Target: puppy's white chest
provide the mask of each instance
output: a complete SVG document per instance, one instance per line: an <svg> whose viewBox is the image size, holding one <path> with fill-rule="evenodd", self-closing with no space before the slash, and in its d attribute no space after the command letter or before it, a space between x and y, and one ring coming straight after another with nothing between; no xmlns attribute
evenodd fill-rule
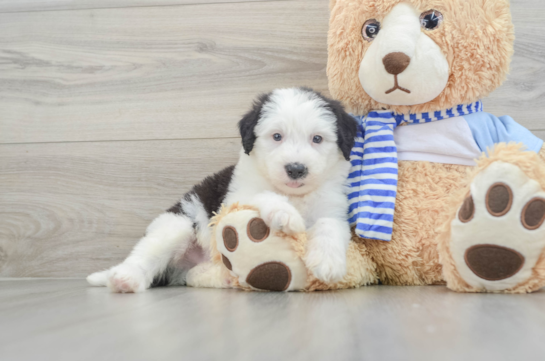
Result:
<svg viewBox="0 0 545 361"><path fill-rule="evenodd" d="M313 225L320 213L318 210L319 205L316 198L308 195L304 197L290 197L289 202L296 208L303 218L307 227L311 227Z"/></svg>
<svg viewBox="0 0 545 361"><path fill-rule="evenodd" d="M290 197L289 199L291 203L299 212L304 218L307 213L307 211L308 207L307 202L305 202L303 197Z"/></svg>

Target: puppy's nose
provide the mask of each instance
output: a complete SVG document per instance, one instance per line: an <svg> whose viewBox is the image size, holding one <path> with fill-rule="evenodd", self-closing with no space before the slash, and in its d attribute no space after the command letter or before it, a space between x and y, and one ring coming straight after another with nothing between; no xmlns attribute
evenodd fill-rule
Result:
<svg viewBox="0 0 545 361"><path fill-rule="evenodd" d="M383 63L386 70L389 74L396 75L401 74L409 66L411 59L405 54L401 52L394 52L387 55L383 58Z"/></svg>
<svg viewBox="0 0 545 361"><path fill-rule="evenodd" d="M291 163L286 165L285 164L285 168L286 172L291 179L295 180L306 177L308 173L308 169L305 165L298 163Z"/></svg>

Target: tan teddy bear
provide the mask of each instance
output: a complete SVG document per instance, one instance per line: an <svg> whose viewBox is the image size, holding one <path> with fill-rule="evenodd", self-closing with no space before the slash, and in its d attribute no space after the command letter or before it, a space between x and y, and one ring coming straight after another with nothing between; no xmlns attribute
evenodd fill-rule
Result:
<svg viewBox="0 0 545 361"><path fill-rule="evenodd" d="M445 283L453 290L471 292L531 292L545 286L545 229L542 225L545 217L545 166L541 141L508 117L499 118L483 112L479 100L498 87L506 77L513 52L514 33L508 0L331 0L328 74L330 91L359 119L361 128L359 144L353 152L351 221L356 225L353 242L364 245L376 269L376 278L386 285L424 285Z"/></svg>

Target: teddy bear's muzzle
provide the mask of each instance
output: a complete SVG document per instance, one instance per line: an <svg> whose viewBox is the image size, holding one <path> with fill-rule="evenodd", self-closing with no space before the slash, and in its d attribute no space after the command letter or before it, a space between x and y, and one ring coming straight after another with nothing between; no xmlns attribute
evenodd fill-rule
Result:
<svg viewBox="0 0 545 361"><path fill-rule="evenodd" d="M383 58L383 63L386 71L390 74L394 75L398 75L405 71L409 65L411 60L409 56L408 56L402 52L394 52L390 53Z"/></svg>
<svg viewBox="0 0 545 361"><path fill-rule="evenodd" d="M465 253L465 261L467 265L473 273L484 280L495 281L503 280L513 276L521 270L525 262L524 256L518 252L512 249L497 245L481 244L469 248Z"/></svg>

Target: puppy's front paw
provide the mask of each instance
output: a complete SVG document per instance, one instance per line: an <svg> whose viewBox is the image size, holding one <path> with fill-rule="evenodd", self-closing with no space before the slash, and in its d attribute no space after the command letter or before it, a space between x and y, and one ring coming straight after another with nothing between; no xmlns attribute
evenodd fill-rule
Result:
<svg viewBox="0 0 545 361"><path fill-rule="evenodd" d="M269 226L274 229L278 229L282 231L287 234L293 234L302 233L306 231L305 223L302 217L296 209L288 204L289 207L280 207L276 209L271 210L265 219Z"/></svg>
<svg viewBox="0 0 545 361"><path fill-rule="evenodd" d="M344 254L341 255L334 252L330 252L323 248L314 246L309 248L304 260L306 265L311 271L315 277L324 282L333 283L340 281L346 274L347 269L346 262L346 258Z"/></svg>
<svg viewBox="0 0 545 361"><path fill-rule="evenodd" d="M106 285L114 292L119 293L135 293L144 292L150 285L150 284L141 268L137 266L123 263L111 269L109 277Z"/></svg>
<svg viewBox="0 0 545 361"><path fill-rule="evenodd" d="M289 203L288 198L272 192L263 192L255 197L252 204L257 207L266 225L275 230L280 230L289 235L305 232L306 228L304 220L297 209L293 205Z"/></svg>

